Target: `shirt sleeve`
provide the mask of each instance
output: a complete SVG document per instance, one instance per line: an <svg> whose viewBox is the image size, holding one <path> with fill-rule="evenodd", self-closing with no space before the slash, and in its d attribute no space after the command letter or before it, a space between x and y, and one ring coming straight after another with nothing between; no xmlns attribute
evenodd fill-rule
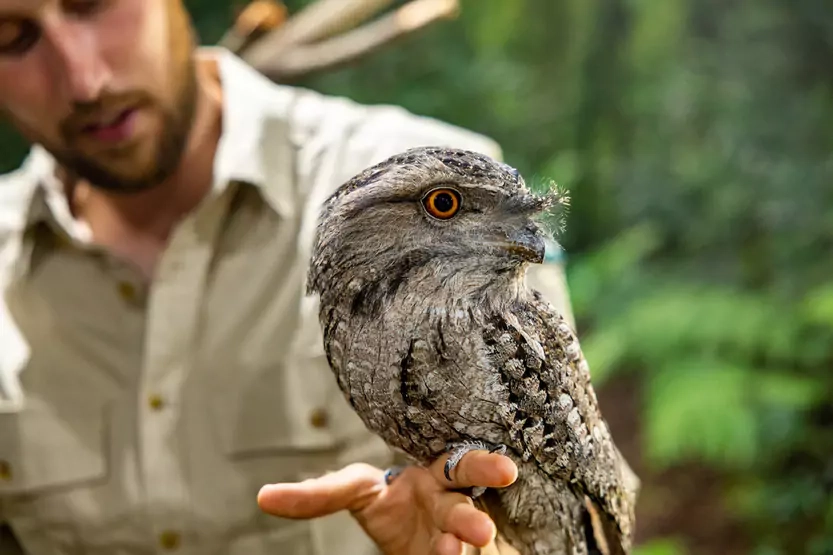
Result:
<svg viewBox="0 0 833 555"><path fill-rule="evenodd" d="M293 139L301 148L302 174L307 173L309 178L308 187L324 190L315 194L330 193L343 183L366 168L410 148L421 146L441 146L468 149L502 161L503 154L497 142L482 134L429 117L417 115L401 107L387 104L364 105L343 97L329 96L310 91L302 91L297 94L292 111Z"/></svg>
<svg viewBox="0 0 833 555"><path fill-rule="evenodd" d="M21 242L28 197L26 193L27 185L16 173L0 176L0 413L20 411L24 401L22 388L19 379L19 374L25 361L29 357L28 346L10 314L6 301L6 293L11 280L15 262L18 256Z"/></svg>
<svg viewBox="0 0 833 555"><path fill-rule="evenodd" d="M482 134L432 118L416 115L402 108L393 106L377 106L366 109L366 117L356 125L349 137L347 147L358 154L360 159L364 157L364 167L374 164L410 148L422 146L434 146L460 148L481 153L497 160L503 160L503 151L496 141Z"/></svg>

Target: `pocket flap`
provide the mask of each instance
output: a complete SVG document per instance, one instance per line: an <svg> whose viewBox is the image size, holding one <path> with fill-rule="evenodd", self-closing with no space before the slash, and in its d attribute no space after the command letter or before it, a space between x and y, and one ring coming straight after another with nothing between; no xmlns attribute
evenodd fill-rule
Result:
<svg viewBox="0 0 833 555"><path fill-rule="evenodd" d="M300 360L247 373L246 380L240 374L232 399L227 399L224 408L218 404L216 409L231 410L223 419L227 429L225 441L228 454L236 455L255 454L265 451L306 452L335 451L350 437L349 430L356 427L344 407L346 403L336 385L323 356L316 359Z"/></svg>
<svg viewBox="0 0 833 555"><path fill-rule="evenodd" d="M72 414L61 414L37 399L28 399L25 408L17 413L0 414L0 494L29 492L45 488L58 487L79 482L94 480L106 476L105 438L107 423L104 407L74 408Z"/></svg>

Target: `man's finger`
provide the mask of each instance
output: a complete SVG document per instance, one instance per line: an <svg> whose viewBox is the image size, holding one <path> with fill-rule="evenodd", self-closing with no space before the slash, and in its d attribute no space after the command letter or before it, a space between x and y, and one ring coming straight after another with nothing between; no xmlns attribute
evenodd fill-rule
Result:
<svg viewBox="0 0 833 555"><path fill-rule="evenodd" d="M285 518L304 519L323 516L343 510L358 510L374 499L384 487L383 471L366 464L352 464L338 471L316 478L297 483L285 483L264 485L258 493L257 502L261 510L269 514Z"/></svg>
<svg viewBox="0 0 833 555"><path fill-rule="evenodd" d="M462 542L452 534L444 533L436 538L433 543L432 555L462 555L464 547Z"/></svg>
<svg viewBox="0 0 833 555"><path fill-rule="evenodd" d="M451 472L451 482L445 477L444 467L449 455L444 455L436 460L429 468L434 479L446 489L462 489L476 486L489 487L505 487L512 484L517 478L517 466L509 457L482 450L475 450L464 455L458 464Z"/></svg>
<svg viewBox="0 0 833 555"><path fill-rule="evenodd" d="M433 508L433 515L435 524L442 532L451 534L466 543L478 547L483 547L493 540L497 531L494 524L487 514L474 507L470 498L458 493L446 492L439 496Z"/></svg>

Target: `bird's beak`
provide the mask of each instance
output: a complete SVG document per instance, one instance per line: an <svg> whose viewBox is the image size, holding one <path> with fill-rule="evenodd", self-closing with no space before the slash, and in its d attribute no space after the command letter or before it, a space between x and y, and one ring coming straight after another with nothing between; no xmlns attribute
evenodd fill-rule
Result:
<svg viewBox="0 0 833 555"><path fill-rule="evenodd" d="M545 244L542 232L538 226L534 224L529 224L523 228L508 235L509 240L505 245L506 250L528 262L539 264L543 262L545 255Z"/></svg>

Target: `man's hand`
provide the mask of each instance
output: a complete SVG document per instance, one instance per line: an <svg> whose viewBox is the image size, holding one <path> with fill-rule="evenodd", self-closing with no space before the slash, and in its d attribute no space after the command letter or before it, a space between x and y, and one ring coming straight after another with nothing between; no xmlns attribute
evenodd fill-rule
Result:
<svg viewBox="0 0 833 555"><path fill-rule="evenodd" d="M517 466L507 457L482 451L472 451L464 456L451 475L452 481L448 481L442 471L447 457L441 457L428 468L408 467L394 478L389 486L385 486L383 470L364 464L352 464L336 472L298 483L287 483L263 486L258 496L259 507L265 512L279 517L301 519L320 517L348 509L386 555L461 555L464 543L480 547L488 545L496 535L495 526L489 517L474 506L470 498L453 490L477 486L490 487L506 487L517 479Z"/></svg>

